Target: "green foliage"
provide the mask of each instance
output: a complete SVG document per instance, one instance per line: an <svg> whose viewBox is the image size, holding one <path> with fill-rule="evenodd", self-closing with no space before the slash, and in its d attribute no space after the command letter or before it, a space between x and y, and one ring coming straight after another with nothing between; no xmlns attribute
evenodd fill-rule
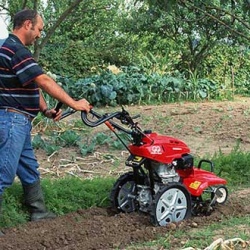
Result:
<svg viewBox="0 0 250 250"><path fill-rule="evenodd" d="M78 178L68 177L68 178L54 180L48 179L43 180L41 184L45 195L46 203L48 209L55 212L56 214L61 215L81 209L85 209L93 206L106 207L109 205L109 193L115 180L111 178L105 179L82 180ZM23 205L22 189L20 183L14 183L10 188L6 190L4 196L3 209L0 224L1 228L13 227L27 222L29 217L27 209Z"/></svg>
<svg viewBox="0 0 250 250"><path fill-rule="evenodd" d="M37 134L33 137L32 141L32 145L34 149L44 148L45 147L45 143L43 139L42 138L41 134Z"/></svg>
<svg viewBox="0 0 250 250"><path fill-rule="evenodd" d="M72 146L76 146L78 141L79 141L80 137L80 135L76 132L73 130L67 130L63 132L56 138L56 143L61 146L63 147L67 146L65 147Z"/></svg>
<svg viewBox="0 0 250 250"><path fill-rule="evenodd" d="M157 73L147 74L137 67L121 67L122 72L115 74L109 71L103 71L101 74L86 78L80 79L74 84L69 85L69 93L75 97L88 99L91 104L95 106L103 106L107 105L112 106L128 104L144 104L168 102L186 100L217 99L220 97L220 87L218 83L208 79L195 78L187 80L184 75L177 72L173 76L165 74L163 75Z"/></svg>
<svg viewBox="0 0 250 250"><path fill-rule="evenodd" d="M47 155L50 155L57 151L63 147L74 147L79 149L82 156L85 156L90 153L93 153L99 145L106 145L111 148L118 150L125 148L118 139L113 137L113 134L103 133L99 133L92 135L84 130L74 130L69 128L63 132L59 131L54 131L49 128L43 134L39 133L34 136L32 140L32 146L36 149L40 149L45 151ZM76 121L73 126L74 128L78 127L82 127L83 125L82 121ZM125 142L129 139L124 138ZM122 139L125 136L121 135Z"/></svg>
<svg viewBox="0 0 250 250"><path fill-rule="evenodd" d="M82 156L85 156L90 153L93 153L96 146L96 142L93 140L90 141L90 143L88 139L83 142L79 142L78 145L79 148Z"/></svg>
<svg viewBox="0 0 250 250"><path fill-rule="evenodd" d="M250 179L249 163L250 159L250 153L246 153L241 151L238 143L229 155L224 155L221 151L214 155L213 160L216 166L217 172L220 176L224 176L228 181L231 185L241 185L248 184Z"/></svg>
<svg viewBox="0 0 250 250"><path fill-rule="evenodd" d="M86 140L83 142L79 142L78 145L79 149L80 148L81 155L84 156L90 153L93 153L98 146L106 144L109 149L109 147L113 149L120 150L124 148L124 145L116 138L112 138L112 135L104 133L98 133L90 140ZM125 139L124 137L121 133L121 138L124 138L125 143L128 141L126 137Z"/></svg>
<svg viewBox="0 0 250 250"><path fill-rule="evenodd" d="M46 142L45 147L44 149L47 155L50 155L59 150L61 148L59 146L52 144L47 143Z"/></svg>
<svg viewBox="0 0 250 250"><path fill-rule="evenodd" d="M45 70L51 70L55 73L64 77L69 77L80 81L84 77L92 77L97 74L111 64L128 67L136 65L149 75L156 73L161 75L174 76L176 71L183 75L185 80L192 80L193 74L196 74L197 79L208 79L217 83L223 98L233 93L248 94L249 90L249 76L248 72L249 64L248 47L249 35L249 9L246 1L237 5L234 1L191 1L187 2L179 1L132 1L126 2L118 0L106 1L79 1L71 10L69 5L77 2L48 1L46 5L39 1L15 1L5 0L2 7L12 16L18 10L25 7L38 9L44 15L45 27L44 34L35 47L35 55L39 54L41 48L40 61ZM113 85L104 84L100 91L93 98L98 102L100 94L114 106L117 102L115 98L116 90ZM211 96L208 89L204 89L194 96ZM128 93L130 99L134 102L133 94ZM140 89L134 88L134 92L140 93ZM149 95L144 88L143 94ZM136 97L136 101L140 102L140 97ZM151 86L145 86L150 90ZM108 103L104 99L103 103Z"/></svg>
<svg viewBox="0 0 250 250"><path fill-rule="evenodd" d="M13 186L5 191L3 198L2 210L2 214L0 218L0 227L13 227L19 224L23 224L23 223L27 222L28 218L27 210L23 209L22 202L22 189L20 185L14 184Z"/></svg>
<svg viewBox="0 0 250 250"><path fill-rule="evenodd" d="M63 214L81 209L85 209L93 206L104 207L109 205L109 201L108 199L110 191L114 181L113 179L102 179L98 178L91 180L82 180L78 178L70 177L56 180L51 180L47 179L43 181L43 188L46 194L46 198L48 207L58 214Z"/></svg>
<svg viewBox="0 0 250 250"><path fill-rule="evenodd" d="M64 77L67 76L79 78L88 75L91 71L93 67L97 67L98 65L102 65L102 61L97 50L93 48L86 47L81 41L69 41L68 43L62 42L62 45L59 41L56 45L54 44L49 44L41 51L40 58L41 64L45 70L49 70L53 69L53 72Z"/></svg>
<svg viewBox="0 0 250 250"><path fill-rule="evenodd" d="M41 149L45 150L46 154L49 155L50 155L61 148L57 145L53 136L49 139L45 140L42 138L41 134L37 134L33 137L32 141L32 145L34 148L35 149ZM66 141L66 143L64 138L62 139L65 144L70 142Z"/></svg>

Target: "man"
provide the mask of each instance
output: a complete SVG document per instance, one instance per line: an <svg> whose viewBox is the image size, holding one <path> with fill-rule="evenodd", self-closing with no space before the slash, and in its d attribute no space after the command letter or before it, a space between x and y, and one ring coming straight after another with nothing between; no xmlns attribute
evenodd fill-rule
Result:
<svg viewBox="0 0 250 250"><path fill-rule="evenodd" d="M19 177L24 191L24 202L31 214L30 221L35 221L43 219L54 218L56 215L46 209L40 183L40 175L38 169L38 163L35 157L31 143L31 122L40 110L47 118L52 118L56 121L60 119L62 111L58 111L48 108L42 94L42 90L46 92L59 101L76 110L89 112L90 106L87 100L83 99L76 101L69 96L57 83L44 73L41 68L33 58L30 51L25 47L33 44L41 35L44 25L42 17L35 10L22 10L14 16L13 31L5 41L0 49L0 209L2 204L2 199L5 188L11 186L16 175Z"/></svg>

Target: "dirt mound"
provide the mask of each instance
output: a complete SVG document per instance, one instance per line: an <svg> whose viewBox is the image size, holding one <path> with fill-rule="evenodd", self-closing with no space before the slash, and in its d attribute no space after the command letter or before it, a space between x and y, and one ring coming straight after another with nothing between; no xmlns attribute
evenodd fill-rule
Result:
<svg viewBox="0 0 250 250"><path fill-rule="evenodd" d="M5 236L0 238L0 249L9 250L15 249L24 250L86 250L122 249L128 244L142 242L152 240L161 235L163 236L170 231L179 228L186 231L189 236L188 231L206 226L214 222L222 222L223 220L232 216L243 216L250 213L250 189L246 189L230 195L230 198L225 205L218 206L214 212L210 216L194 217L176 224L171 224L166 227L155 227L151 225L148 215L137 213L111 215L107 209L99 208L93 208L85 210L80 210L74 213L59 217L53 220L47 220L39 222L30 222L17 228L13 228L5 230ZM180 242L172 241L172 249L178 249ZM239 198L244 200L244 204L239 203Z"/></svg>

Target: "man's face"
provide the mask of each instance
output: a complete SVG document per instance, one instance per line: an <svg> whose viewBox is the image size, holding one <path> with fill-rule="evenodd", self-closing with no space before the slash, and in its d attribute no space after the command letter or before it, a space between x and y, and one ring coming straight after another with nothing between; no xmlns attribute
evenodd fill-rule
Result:
<svg viewBox="0 0 250 250"><path fill-rule="evenodd" d="M26 21L27 32L25 38L25 44L26 46L33 45L37 39L41 37L41 33L43 29L44 25L42 18L38 14L37 18L36 23L33 25L31 21L29 20Z"/></svg>

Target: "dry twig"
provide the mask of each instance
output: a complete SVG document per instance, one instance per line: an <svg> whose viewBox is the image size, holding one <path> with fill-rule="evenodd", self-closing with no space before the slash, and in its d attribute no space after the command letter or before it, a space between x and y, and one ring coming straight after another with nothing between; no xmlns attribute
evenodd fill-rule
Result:
<svg viewBox="0 0 250 250"><path fill-rule="evenodd" d="M218 249L225 250L234 250L239 249L238 246L241 246L242 249L248 249L246 248L250 246L250 241L245 241L239 238L237 238L229 239L224 241L222 240L224 239L220 238L216 240L212 243L212 244L204 249L205 250L220 250ZM202 250L199 248L187 247L189 248L182 249L185 250Z"/></svg>

